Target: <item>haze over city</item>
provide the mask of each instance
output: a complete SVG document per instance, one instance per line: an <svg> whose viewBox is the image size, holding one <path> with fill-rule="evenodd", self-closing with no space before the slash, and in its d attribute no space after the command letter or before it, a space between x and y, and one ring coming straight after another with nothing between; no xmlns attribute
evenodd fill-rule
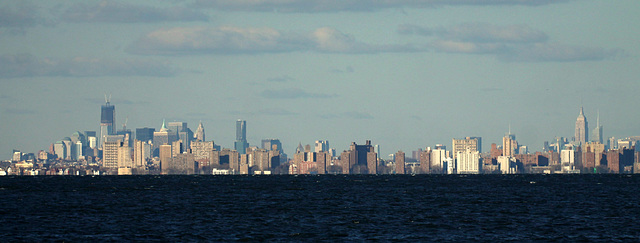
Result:
<svg viewBox="0 0 640 243"><path fill-rule="evenodd" d="M5 1L0 4L0 137L0 159L9 159L14 148L28 153L48 149L51 144L78 131L100 131L100 107L107 93L116 107L115 129L120 129L126 119L128 128L152 127L159 131L163 120L187 122L192 129L201 121L207 129L207 138L224 147L234 148L236 119L247 120L247 141L256 146L265 138L279 138L286 153L293 153L299 143L309 144L317 140L329 140L338 151L346 150L352 141L361 143L368 139L380 145L382 156L401 150L410 151L440 144L450 145L452 138L480 137L487 151L492 142L500 144L510 126L519 143L534 151L541 150L543 143L557 137L573 138L576 119L582 107L592 125L599 111L605 137L639 136L636 96L638 92L640 21L638 1L528 1L524 0L440 1L389 1L373 4L367 1L242 1L220 0L176 1Z"/></svg>

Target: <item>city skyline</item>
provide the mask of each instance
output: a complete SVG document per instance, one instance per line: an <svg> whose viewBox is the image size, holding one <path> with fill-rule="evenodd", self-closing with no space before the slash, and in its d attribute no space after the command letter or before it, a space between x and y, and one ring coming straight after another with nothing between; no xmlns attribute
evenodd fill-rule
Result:
<svg viewBox="0 0 640 243"><path fill-rule="evenodd" d="M586 117L604 127L603 139L640 135L636 121L640 119L632 99L640 86L637 80L640 48L635 42L640 34L639 2L565 1L460 1L455 4L439 1L389 1L384 4L371 4L361 1L338 4L265 1L257 5L246 2L224 1L168 1L155 3L114 1L6 1L0 5L5 20L0 21L0 81L0 159L10 158L12 149L35 152L77 131L100 131L98 107L104 104L103 94L111 94L116 113L113 130L119 130L128 117L127 128L158 128L162 119L185 122L193 126L201 121L207 129L207 138L226 148L234 148L234 120L248 120L247 139L250 145L259 145L264 138L278 138L289 154L299 143L310 144L317 140L327 140L340 152L353 141L373 140L387 154L449 143L452 138L481 137L484 149L493 143L499 144L510 123L519 144L528 146L532 152L541 150L543 142L558 136L568 138L574 137L577 109L582 106ZM595 134L592 127L586 133Z"/></svg>

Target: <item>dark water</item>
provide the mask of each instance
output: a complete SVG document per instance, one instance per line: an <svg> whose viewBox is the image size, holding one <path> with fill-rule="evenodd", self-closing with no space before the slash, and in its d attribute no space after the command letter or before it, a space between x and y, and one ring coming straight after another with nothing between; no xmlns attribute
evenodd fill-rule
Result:
<svg viewBox="0 0 640 243"><path fill-rule="evenodd" d="M0 177L0 240L5 241L166 241L337 241L390 240L415 241L485 241L492 240L531 241L640 241L640 176L612 175L539 175L413 176L327 176L192 176L4 177Z"/></svg>

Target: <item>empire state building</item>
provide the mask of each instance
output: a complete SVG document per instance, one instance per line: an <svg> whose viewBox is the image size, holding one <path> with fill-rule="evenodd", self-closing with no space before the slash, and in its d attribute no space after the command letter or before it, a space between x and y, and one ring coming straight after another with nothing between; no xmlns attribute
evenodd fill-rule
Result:
<svg viewBox="0 0 640 243"><path fill-rule="evenodd" d="M575 142L580 145L584 144L588 141L588 123L587 119L584 114L582 106L580 112L580 113L577 119L575 127Z"/></svg>

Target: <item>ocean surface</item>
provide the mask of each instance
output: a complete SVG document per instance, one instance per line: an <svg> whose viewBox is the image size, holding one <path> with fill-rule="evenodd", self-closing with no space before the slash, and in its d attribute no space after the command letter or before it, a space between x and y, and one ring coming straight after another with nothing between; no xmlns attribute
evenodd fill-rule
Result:
<svg viewBox="0 0 640 243"><path fill-rule="evenodd" d="M640 241L640 176L630 175L405 175L372 176L368 175L319 175L313 176L44 176L0 177L0 241L14 241L231 241L457 241Z"/></svg>

